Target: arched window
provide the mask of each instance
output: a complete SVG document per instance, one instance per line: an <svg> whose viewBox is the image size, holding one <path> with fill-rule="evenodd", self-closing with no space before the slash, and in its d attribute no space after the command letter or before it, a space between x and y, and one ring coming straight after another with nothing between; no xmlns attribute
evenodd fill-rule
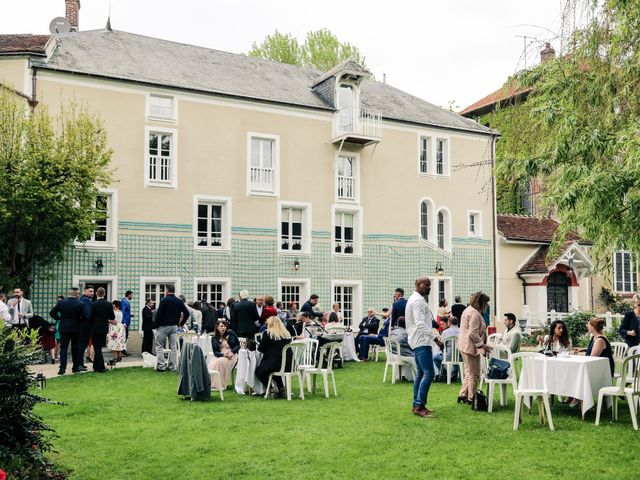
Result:
<svg viewBox="0 0 640 480"><path fill-rule="evenodd" d="M440 208L437 213L436 218L436 243L438 247L449 252L451 249L451 220L449 211L445 208Z"/></svg>
<svg viewBox="0 0 640 480"><path fill-rule="evenodd" d="M440 210L437 216L437 244L440 249L445 249L445 216L444 211Z"/></svg>
<svg viewBox="0 0 640 480"><path fill-rule="evenodd" d="M431 222L429 218L431 214L430 210L429 205L426 201L422 201L420 207L420 234L422 239L426 241L430 240L429 230Z"/></svg>

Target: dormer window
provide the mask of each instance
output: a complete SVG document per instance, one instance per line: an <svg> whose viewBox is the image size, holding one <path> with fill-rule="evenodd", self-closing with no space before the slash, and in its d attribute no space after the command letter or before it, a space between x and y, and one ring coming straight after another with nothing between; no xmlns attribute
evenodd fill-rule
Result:
<svg viewBox="0 0 640 480"><path fill-rule="evenodd" d="M356 102L354 85L346 83L342 83L338 90L338 100L339 122L339 126L341 130L348 132L354 131L355 126Z"/></svg>

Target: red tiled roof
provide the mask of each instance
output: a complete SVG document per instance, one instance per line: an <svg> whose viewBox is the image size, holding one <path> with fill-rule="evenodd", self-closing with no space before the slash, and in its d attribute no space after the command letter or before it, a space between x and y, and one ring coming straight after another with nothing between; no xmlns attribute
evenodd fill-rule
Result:
<svg viewBox="0 0 640 480"><path fill-rule="evenodd" d="M508 240L513 240L537 242L551 243L554 235L559 225L558 221L548 218L540 218L518 215L504 215L497 215L497 230ZM571 241L580 240L580 236L575 233L570 232L565 239Z"/></svg>
<svg viewBox="0 0 640 480"><path fill-rule="evenodd" d="M43 55L46 53L45 46L50 37L49 35L15 34L9 34L5 35L0 35L0 55L33 54Z"/></svg>
<svg viewBox="0 0 640 480"><path fill-rule="evenodd" d="M536 252L521 268L518 273L548 272L548 267L546 261L549 245L544 245L539 248Z"/></svg>
<svg viewBox="0 0 640 480"><path fill-rule="evenodd" d="M520 95L528 94L533 89L530 87L521 87L513 82L508 82L504 86L467 107L459 113L464 116L469 116L473 113L484 113L483 110L491 110L496 104L510 99Z"/></svg>

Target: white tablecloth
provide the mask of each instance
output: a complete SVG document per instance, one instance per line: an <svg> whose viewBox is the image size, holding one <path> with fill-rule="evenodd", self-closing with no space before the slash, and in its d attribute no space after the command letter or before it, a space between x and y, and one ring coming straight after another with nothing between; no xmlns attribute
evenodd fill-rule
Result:
<svg viewBox="0 0 640 480"><path fill-rule="evenodd" d="M344 344L344 361L354 361L358 362L359 360L356 352L353 332L345 332L343 340Z"/></svg>
<svg viewBox="0 0 640 480"><path fill-rule="evenodd" d="M547 379L547 386L551 394L571 397L582 400L582 413L583 419L586 412L595 405L594 398L597 399L600 388L613 386L608 359L599 357L573 356L562 357L548 358ZM542 367L541 362L526 358L519 383L519 388L532 388L541 385Z"/></svg>
<svg viewBox="0 0 640 480"><path fill-rule="evenodd" d="M213 356L211 337L205 334L197 336L197 344L202 350L205 356L207 364L210 362Z"/></svg>
<svg viewBox="0 0 640 480"><path fill-rule="evenodd" d="M236 376L235 389L238 394L244 394L247 387L251 388L255 392L259 394L263 394L265 390L262 384L255 376L255 371L256 367L260 362L262 358L262 354L257 351L250 351L246 349L240 349L238 353L238 361L236 367Z"/></svg>

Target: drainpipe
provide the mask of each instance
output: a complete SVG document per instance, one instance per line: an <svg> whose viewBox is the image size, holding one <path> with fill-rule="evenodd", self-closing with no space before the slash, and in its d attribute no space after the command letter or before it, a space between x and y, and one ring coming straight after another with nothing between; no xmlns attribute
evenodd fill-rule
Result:
<svg viewBox="0 0 640 480"><path fill-rule="evenodd" d="M526 286L526 281L522 275L518 272L516 272L516 274L521 281L522 283L523 291L523 295L524 305L527 305Z"/></svg>
<svg viewBox="0 0 640 480"><path fill-rule="evenodd" d="M493 135L491 139L491 166L492 184L491 188L492 204L492 220L493 226L492 230L493 238L493 286L495 307L494 310L494 318L500 318L500 306L497 280L498 272L498 262L497 225L496 183L495 170L495 162L496 144L498 140L498 135ZM497 326L495 320L493 323L494 327Z"/></svg>

